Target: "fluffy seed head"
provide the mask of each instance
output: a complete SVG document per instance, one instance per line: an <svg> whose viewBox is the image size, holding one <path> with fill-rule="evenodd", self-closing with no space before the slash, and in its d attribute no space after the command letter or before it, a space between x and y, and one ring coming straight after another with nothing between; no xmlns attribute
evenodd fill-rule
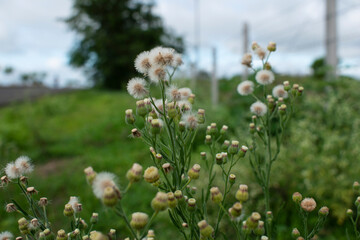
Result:
<svg viewBox="0 0 360 240"><path fill-rule="evenodd" d="M306 198L301 201L301 206L304 211L309 212L313 211L316 207L316 201L312 198Z"/></svg>
<svg viewBox="0 0 360 240"><path fill-rule="evenodd" d="M15 160L15 164L17 168L19 168L20 171L22 175L30 173L33 171L33 166L29 157L25 156L21 156Z"/></svg>
<svg viewBox="0 0 360 240"><path fill-rule="evenodd" d="M265 58L266 54L265 48L264 50L262 47L259 47L255 49L255 54L262 60Z"/></svg>
<svg viewBox="0 0 360 240"><path fill-rule="evenodd" d="M149 55L150 61L152 65L157 65L161 66L172 65L174 61L174 58L175 50L171 48L157 47L151 50Z"/></svg>
<svg viewBox="0 0 360 240"><path fill-rule="evenodd" d="M78 198L74 196L71 196L69 201L68 204L70 204L75 212L79 212L83 209L80 208L82 208Z"/></svg>
<svg viewBox="0 0 360 240"><path fill-rule="evenodd" d="M246 66L251 67L252 61L252 55L249 53L245 53L247 54L244 54L242 58L241 63L242 64Z"/></svg>
<svg viewBox="0 0 360 240"><path fill-rule="evenodd" d="M275 79L275 77L272 71L268 70L261 70L257 72L255 77L257 82L262 85L267 85L272 83Z"/></svg>
<svg viewBox="0 0 360 240"><path fill-rule="evenodd" d="M266 114L267 110L267 106L263 103L259 101L258 101L254 103L253 103L250 108L251 112L258 116L264 116Z"/></svg>
<svg viewBox="0 0 360 240"><path fill-rule="evenodd" d="M163 67L159 66L152 66L149 70L149 77L152 82L157 83L160 81L161 81L165 80L166 74L166 73Z"/></svg>
<svg viewBox="0 0 360 240"><path fill-rule="evenodd" d="M181 98L184 100L186 100L191 96L192 92L190 88L180 88L179 91L181 95Z"/></svg>
<svg viewBox="0 0 360 240"><path fill-rule="evenodd" d="M107 187L116 188L117 188L116 184L115 183L116 177L114 174L106 172L102 172L97 174L93 182L92 186L94 194L97 198L102 199L104 192Z"/></svg>
<svg viewBox="0 0 360 240"><path fill-rule="evenodd" d="M198 124L198 119L196 115L190 112L188 112L184 114L183 113L183 117L182 115L181 121L185 122L187 128L191 129L193 130L197 128Z"/></svg>
<svg viewBox="0 0 360 240"><path fill-rule="evenodd" d="M5 232L1 232L0 235L0 240L10 240L14 237L13 236L10 232L6 231Z"/></svg>
<svg viewBox="0 0 360 240"><path fill-rule="evenodd" d="M147 82L142 78L141 78L135 77L137 78L133 78L128 82L127 86L127 90L130 95L136 99L141 99L145 97L148 93L148 91Z"/></svg>
<svg viewBox="0 0 360 240"><path fill-rule="evenodd" d="M175 53L174 55L174 59L172 65L174 67L178 67L182 65L183 64L182 55L178 53Z"/></svg>
<svg viewBox="0 0 360 240"><path fill-rule="evenodd" d="M143 74L145 75L151 67L151 65L149 57L150 52L148 51L144 51L137 56L135 60L135 67L138 72Z"/></svg>
<svg viewBox="0 0 360 240"><path fill-rule="evenodd" d="M281 98L285 99L288 98L288 92L286 91L285 90L283 85L278 85L273 88L272 93L275 98Z"/></svg>
<svg viewBox="0 0 360 240"><path fill-rule="evenodd" d="M8 163L5 168L5 172L9 179L15 179L20 178L22 174L21 173L21 172L17 165L13 162L9 163Z"/></svg>
<svg viewBox="0 0 360 240"><path fill-rule="evenodd" d="M166 91L166 95L169 100L173 101L177 101L181 100L181 92L180 94L179 89L175 86L174 85L170 85L167 89Z"/></svg>
<svg viewBox="0 0 360 240"><path fill-rule="evenodd" d="M252 81L246 80L242 82L237 86L237 90L239 94L244 96L253 93L254 89L254 83Z"/></svg>

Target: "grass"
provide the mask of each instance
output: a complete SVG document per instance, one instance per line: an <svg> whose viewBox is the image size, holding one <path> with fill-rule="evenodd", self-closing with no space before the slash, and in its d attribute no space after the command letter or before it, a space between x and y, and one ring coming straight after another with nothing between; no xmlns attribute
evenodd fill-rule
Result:
<svg viewBox="0 0 360 240"><path fill-rule="evenodd" d="M124 223L110 212L105 210L94 196L83 175L83 168L92 165L96 171L110 171L118 174L120 185L124 187L128 184L123 176L133 163L137 162L146 166L150 165L148 150L141 140L129 138L130 128L124 122L124 111L128 108L135 108L135 102L127 93L96 90L85 90L53 96L47 96L36 101L16 104L0 109L0 169L20 155L29 155L34 161L36 169L29 181L39 190L39 197L46 196L51 199L50 214L55 229L69 225L68 221L62 214L64 204L68 201L69 196L79 196L84 203L82 217L88 222L92 211L99 212L101 221L98 229L105 232L112 228L119 229L123 237L126 232ZM359 93L360 83L346 78L333 83L328 83L310 78L290 78L286 76L278 76L279 82L286 80L296 81L305 86L306 91L304 99L288 134L284 150L275 166L275 171L283 174L272 174L272 190L276 200L272 204L282 208L279 217L279 231L283 236L287 236L289 229L297 223L296 212L292 203L282 205L288 202L292 192L299 191L308 196L315 196L323 204L330 206L331 216L327 230L321 234L329 236L325 239L341 239L344 233L343 229L334 231L332 227L345 223L344 212L354 202L351 190L352 181L357 180L360 166L357 160L360 153L357 145L360 141L358 132L360 128ZM212 107L207 96L208 82L203 82L196 92L198 105L206 109L207 123L214 121L220 126L227 123L230 127L229 139L239 138L245 144L249 136L247 128L250 117L248 108L252 100L237 95L235 89L240 79L235 78L230 81L220 81L220 106ZM149 212L150 201L155 194L155 189L143 182L133 186L123 201L128 214L137 211ZM254 180L245 160L237 170L240 181L249 184L254 204L250 205L251 210L262 210L261 192ZM174 236L172 228L165 213L154 226L161 240ZM6 213L0 208L0 221L0 231L7 229L17 233L16 221L19 216ZM16 189L12 187L6 191L0 190L0 202L9 201ZM197 140L195 155L203 149L204 133L200 133ZM288 226L289 221L294 225Z"/></svg>

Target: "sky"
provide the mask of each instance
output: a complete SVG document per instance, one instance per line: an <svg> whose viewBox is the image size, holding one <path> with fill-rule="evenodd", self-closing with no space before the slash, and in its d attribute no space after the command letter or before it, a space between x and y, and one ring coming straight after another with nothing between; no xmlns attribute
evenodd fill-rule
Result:
<svg viewBox="0 0 360 240"><path fill-rule="evenodd" d="M277 72L295 74L306 74L310 72L309 66L315 58L325 55L325 0L253 0L154 0L156 4L155 12L162 17L166 27L183 36L187 47L186 52L184 69L188 70L190 63L196 61L194 45L200 39L199 67L210 72L212 65L211 49L215 47L217 51L217 76L230 76L241 73L243 69L239 62L244 51L242 30L245 22L249 25L249 42L256 41L265 48L269 41L275 41L278 46L277 51L271 56L270 61ZM3 83L12 83L19 78L17 74L21 72L44 71L48 73L45 84L52 85L55 78L59 79L61 87L66 85L70 81L86 87L89 83L81 70L68 66L69 52L77 37L61 20L71 14L72 0L34 0L30 1L18 0L0 0L0 66L13 66L16 72L11 76L0 76ZM360 78L360 25L360 2L356 0L338 0L337 8L339 45L338 52L340 60L339 72L355 76ZM199 33L195 35L195 12L199 21ZM196 11L195 4L198 1L199 11Z"/></svg>

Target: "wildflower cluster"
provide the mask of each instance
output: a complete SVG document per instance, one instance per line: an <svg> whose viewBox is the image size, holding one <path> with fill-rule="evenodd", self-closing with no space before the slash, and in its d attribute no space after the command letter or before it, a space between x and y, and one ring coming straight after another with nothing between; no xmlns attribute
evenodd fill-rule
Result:
<svg viewBox="0 0 360 240"><path fill-rule="evenodd" d="M321 207L318 211L318 218L313 228L310 230L308 222L309 214L315 210L317 206L316 201L312 198L303 198L301 193L295 192L292 196L293 201L298 207L303 226L301 233L296 227L292 231L292 237L297 240L304 240L317 239L317 234L322 228L329 213L329 208L325 206Z"/></svg>

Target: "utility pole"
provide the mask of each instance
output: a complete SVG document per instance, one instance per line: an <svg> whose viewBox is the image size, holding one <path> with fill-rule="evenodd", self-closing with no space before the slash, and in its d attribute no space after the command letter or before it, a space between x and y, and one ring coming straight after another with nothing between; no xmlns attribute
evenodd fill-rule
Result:
<svg viewBox="0 0 360 240"><path fill-rule="evenodd" d="M248 28L248 24L245 22L243 26L243 52L244 54L248 53L249 41L249 35ZM248 68L249 67L243 66L243 70L242 79L244 81L248 79Z"/></svg>
<svg viewBox="0 0 360 240"><path fill-rule="evenodd" d="M336 5L336 0L325 0L326 2L326 40L325 38L326 44L326 57L325 61L327 65L331 68L327 73L326 78L328 80L330 80L336 77L337 71L337 65L338 61L337 52L337 23L336 18L337 20Z"/></svg>
<svg viewBox="0 0 360 240"><path fill-rule="evenodd" d="M217 51L215 47L213 47L212 50L213 63L212 70L212 82L211 89L212 103L213 105L217 105L218 104L219 92L217 76Z"/></svg>
<svg viewBox="0 0 360 240"><path fill-rule="evenodd" d="M194 47L195 53L194 70L193 75L192 88L195 88L198 75L198 71L200 58L200 15L200 0L194 0L194 43L195 41Z"/></svg>

